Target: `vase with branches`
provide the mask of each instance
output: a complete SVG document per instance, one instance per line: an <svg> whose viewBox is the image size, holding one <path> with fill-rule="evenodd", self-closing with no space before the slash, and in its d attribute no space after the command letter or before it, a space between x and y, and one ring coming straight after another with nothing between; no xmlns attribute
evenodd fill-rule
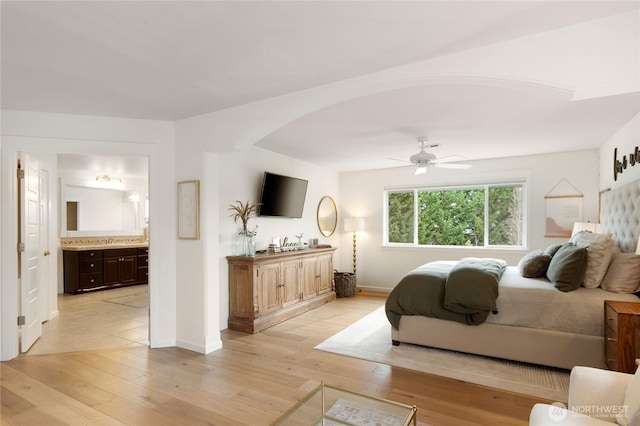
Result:
<svg viewBox="0 0 640 426"><path fill-rule="evenodd" d="M240 231L236 250L237 255L245 256L246 255L251 256L255 255L255 236L257 233L257 224L254 229L248 229L248 221L255 213L260 203L255 203L236 201L235 204L231 204L228 209L228 210L232 211L231 217L234 219L234 223L237 223L239 219L242 223L242 230Z"/></svg>

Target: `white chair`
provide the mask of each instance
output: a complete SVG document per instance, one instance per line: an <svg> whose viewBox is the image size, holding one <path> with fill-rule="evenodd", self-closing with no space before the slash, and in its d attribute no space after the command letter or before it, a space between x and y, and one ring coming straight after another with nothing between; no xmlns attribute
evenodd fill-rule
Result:
<svg viewBox="0 0 640 426"><path fill-rule="evenodd" d="M564 408L563 404L559 403L551 405L545 404L536 404L532 409L529 420L529 426L598 426L604 426L614 424L626 426L640 426L640 368L634 375L588 367L575 366L571 371L568 398L568 408Z"/></svg>

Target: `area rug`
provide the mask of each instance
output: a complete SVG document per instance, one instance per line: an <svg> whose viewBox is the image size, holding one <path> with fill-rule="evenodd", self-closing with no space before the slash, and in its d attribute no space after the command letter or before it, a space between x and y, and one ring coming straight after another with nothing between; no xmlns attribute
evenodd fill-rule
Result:
<svg viewBox="0 0 640 426"><path fill-rule="evenodd" d="M106 299L102 300L105 302L117 304L137 308L143 308L149 306L149 297L148 292L142 292L140 293L125 295Z"/></svg>
<svg viewBox="0 0 640 426"><path fill-rule="evenodd" d="M565 402L568 394L569 372L564 370L505 360L425 347L403 343L397 347L392 345L390 326L382 306L370 314L318 345L314 349L371 361L459 380L500 389L557 401Z"/></svg>

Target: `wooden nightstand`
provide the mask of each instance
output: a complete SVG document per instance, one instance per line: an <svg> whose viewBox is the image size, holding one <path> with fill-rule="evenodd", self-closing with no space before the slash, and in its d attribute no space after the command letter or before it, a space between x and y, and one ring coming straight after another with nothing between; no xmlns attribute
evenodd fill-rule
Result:
<svg viewBox="0 0 640 426"><path fill-rule="evenodd" d="M634 373L636 369L636 359L640 357L640 302L624 302L608 300L604 302L605 326L604 325L605 348L605 357L608 368L615 371L630 373Z"/></svg>

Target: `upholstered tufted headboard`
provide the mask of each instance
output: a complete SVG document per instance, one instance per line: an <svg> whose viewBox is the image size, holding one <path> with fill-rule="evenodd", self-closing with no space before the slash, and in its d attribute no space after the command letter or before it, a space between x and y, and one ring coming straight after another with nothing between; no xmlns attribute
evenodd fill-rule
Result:
<svg viewBox="0 0 640 426"><path fill-rule="evenodd" d="M620 187L602 194L601 203L601 216L600 220L602 233L610 233L615 243L624 252L635 252L640 234L640 180L636 180Z"/></svg>

